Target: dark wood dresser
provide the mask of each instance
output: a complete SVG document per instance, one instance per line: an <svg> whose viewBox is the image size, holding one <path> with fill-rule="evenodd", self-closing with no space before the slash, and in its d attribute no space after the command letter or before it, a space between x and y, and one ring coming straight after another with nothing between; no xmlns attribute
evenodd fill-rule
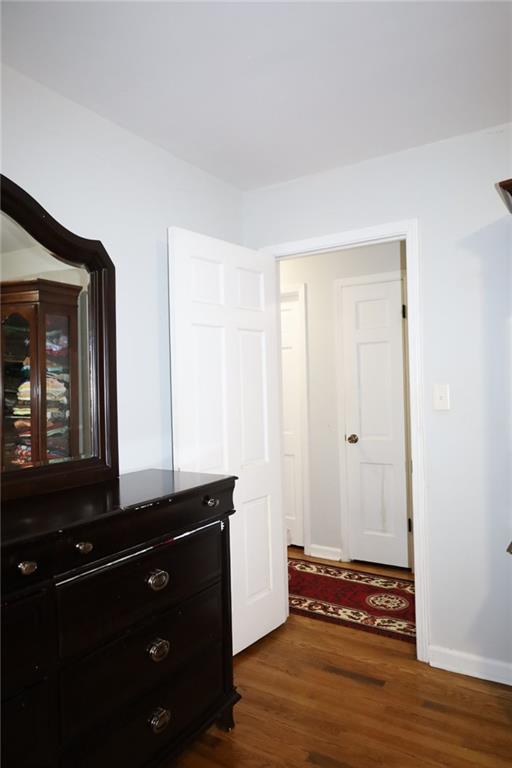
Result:
<svg viewBox="0 0 512 768"><path fill-rule="evenodd" d="M214 722L227 729L233 726L232 707L240 697L233 686L229 554L229 517L233 512L233 493L235 478L157 470L133 473L105 483L7 501L2 511L3 643L3 768L138 768L167 765L189 741Z"/></svg>

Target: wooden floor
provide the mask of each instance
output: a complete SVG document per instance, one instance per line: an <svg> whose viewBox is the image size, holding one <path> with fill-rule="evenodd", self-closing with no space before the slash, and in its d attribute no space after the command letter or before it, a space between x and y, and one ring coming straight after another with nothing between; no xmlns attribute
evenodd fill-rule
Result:
<svg viewBox="0 0 512 768"><path fill-rule="evenodd" d="M181 768L378 768L475 768L510 768L512 764L512 688L434 669L416 661L414 645L300 616L292 615L286 624L235 658L235 681L243 697L235 709L236 728L228 735L213 727L174 763Z"/></svg>

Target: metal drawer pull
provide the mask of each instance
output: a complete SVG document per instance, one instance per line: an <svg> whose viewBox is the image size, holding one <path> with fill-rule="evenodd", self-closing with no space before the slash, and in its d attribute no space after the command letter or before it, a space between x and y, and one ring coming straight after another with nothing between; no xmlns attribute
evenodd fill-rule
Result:
<svg viewBox="0 0 512 768"><path fill-rule="evenodd" d="M23 576L29 576L33 574L37 570L38 566L37 562L33 561L21 561L17 566L19 570Z"/></svg>
<svg viewBox="0 0 512 768"><path fill-rule="evenodd" d="M148 654L150 658L153 662L158 663L164 660L168 656L170 649L170 642L167 640L159 638L156 638L147 649Z"/></svg>
<svg viewBox="0 0 512 768"><path fill-rule="evenodd" d="M92 543L90 542L79 542L75 544L75 548L83 555L90 554L94 548Z"/></svg>
<svg viewBox="0 0 512 768"><path fill-rule="evenodd" d="M207 506L210 507L218 507L221 501L217 498L211 497L205 497L204 501Z"/></svg>
<svg viewBox="0 0 512 768"><path fill-rule="evenodd" d="M158 707L154 712L149 720L149 724L151 729L154 734L159 734L165 730L169 725L171 721L171 712L164 708Z"/></svg>
<svg viewBox="0 0 512 768"><path fill-rule="evenodd" d="M150 589L154 591L160 591L166 588L170 580L169 573L163 570L158 569L151 572L146 581Z"/></svg>

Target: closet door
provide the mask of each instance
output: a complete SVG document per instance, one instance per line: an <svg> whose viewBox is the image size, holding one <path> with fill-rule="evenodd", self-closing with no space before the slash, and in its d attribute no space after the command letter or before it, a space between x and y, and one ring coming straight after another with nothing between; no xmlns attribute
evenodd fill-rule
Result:
<svg viewBox="0 0 512 768"><path fill-rule="evenodd" d="M175 469L238 475L235 493L236 514L231 519L231 556L234 653L240 651L283 623L287 615L287 572L281 492L281 456L278 394L280 390L278 346L278 308L275 261L270 255L173 227L169 232L173 438Z"/></svg>

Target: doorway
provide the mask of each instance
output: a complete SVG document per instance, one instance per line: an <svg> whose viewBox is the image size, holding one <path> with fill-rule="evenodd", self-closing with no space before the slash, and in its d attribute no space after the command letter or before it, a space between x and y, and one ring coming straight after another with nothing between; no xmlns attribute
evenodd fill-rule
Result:
<svg viewBox="0 0 512 768"><path fill-rule="evenodd" d="M406 346L405 250L398 241L287 259L280 262L282 383L283 387L283 471L285 516L289 544L305 547L306 554L336 560L358 560L404 568L411 567L410 533L412 518L409 489L409 458ZM315 517L309 515L312 495L315 500Z"/></svg>
<svg viewBox="0 0 512 768"><path fill-rule="evenodd" d="M420 389L416 388L412 398L414 413L413 418L409 419L407 390L412 366L412 379L418 384L419 329L417 325L419 311L416 238L415 223L411 222L404 225L384 227L327 238L321 238L271 248L278 261L281 280L281 291L283 298L291 282L302 285L306 296L306 307L307 323L311 322L315 302L310 290L309 278L304 278L297 266L301 260L308 256L311 268L315 263L317 271L325 270L325 255L331 259L345 255L346 260L358 252L365 262L367 246L386 244L383 261L363 264L363 269L349 276L346 272L331 287L331 296L324 295L324 304L329 304L331 311L330 321L332 326L337 326L333 314L343 315L343 294L345 294L345 306L359 302L359 325L366 325L367 338L362 340L365 345L362 362L366 379L364 396L370 399L366 414L366 427L370 426L370 418L373 414L373 428L380 419L380 429L374 429L374 437L382 439L385 419L371 386L375 382L379 358L383 358L384 349L388 340L376 337L379 315L386 314L386 307L393 305L393 311L398 310L400 315L402 367L401 373L397 372L395 377L398 381L401 376L402 424L401 456L396 457L402 468L400 491L401 501L401 527L398 553L386 558L381 546L377 551L359 550L354 545L354 536L350 537L347 531L350 527L349 510L350 499L342 501L343 493L337 500L328 477L333 475L331 456L331 472L325 462L319 462L318 435L308 434L307 443L311 450L311 468L320 466L324 476L324 486L318 495L318 483L311 479L311 519L312 537L308 546L306 530L303 550L295 550L294 557L303 553L314 558L352 562L352 567L358 568L365 567L374 572L380 568L384 574L392 566L412 568L415 548L423 559L425 543L423 539L416 548L412 541L412 501L415 494L420 512L419 529L424 532L421 461L422 449L419 431L421 406L417 408ZM324 431L334 448L331 453L340 457L338 471L346 492L347 470L347 449L362 442L360 434L348 428L344 399L347 394L346 382L338 369L340 361L346 352L342 331L338 334L336 353L329 352L328 333L319 333L317 326L316 339L323 355L331 358L331 366L337 369L338 382L343 380L341 405L337 391L334 397L324 397L324 409L335 401L338 408L338 419L332 407L330 417L323 421ZM394 493L390 481L390 461L380 456L380 467L371 466L366 454L365 471L373 482L366 483L367 498L362 500L368 509L371 498L387 500L387 506ZM311 331L306 338L308 368L306 389L310 391L309 406L309 426L314 430L322 411L318 403L311 402L312 376L317 378L325 376L326 367L318 366L318 357L313 348ZM426 628L426 586L423 581L423 560L420 566L419 593L416 599L418 619L418 638L417 655L420 660L427 659ZM325 534L320 545L314 542L318 537L318 524L315 529L314 517L318 499L323 510L329 502L332 508L337 502L338 516L338 528L332 523L336 516L331 514L331 539L326 543ZM374 544L389 544L393 537L383 524L382 513L389 514L389 509L383 510L382 505L374 507L373 525L367 526L373 533ZM402 311L406 312L408 287L413 293L413 328L409 327L408 316L402 317ZM417 456L419 472L416 476L416 485L414 489L410 474L413 452ZM412 261L411 274L407 274L406 243L411 247ZM407 347L412 334L414 347L411 364ZM339 437L342 432L343 450L338 451L335 444ZM395 248L395 260L391 264L388 258L391 248ZM383 296L372 295L383 291L389 295L383 302ZM357 438L354 443L346 441L354 434ZM326 492L330 492L331 500L326 502ZM389 386L389 376L381 376ZM393 231L396 237L385 235ZM356 402L355 406L356 412L361 404ZM392 357L396 363L396 349ZM353 465L355 456L355 452L351 455ZM324 531L328 530L328 524L324 524ZM283 405L286 411L286 394ZM295 488L300 487L300 483L295 482ZM392 427L396 432L396 422ZM294 537L289 534L288 541ZM352 350L351 355L358 354ZM286 484L286 467L284 473Z"/></svg>

